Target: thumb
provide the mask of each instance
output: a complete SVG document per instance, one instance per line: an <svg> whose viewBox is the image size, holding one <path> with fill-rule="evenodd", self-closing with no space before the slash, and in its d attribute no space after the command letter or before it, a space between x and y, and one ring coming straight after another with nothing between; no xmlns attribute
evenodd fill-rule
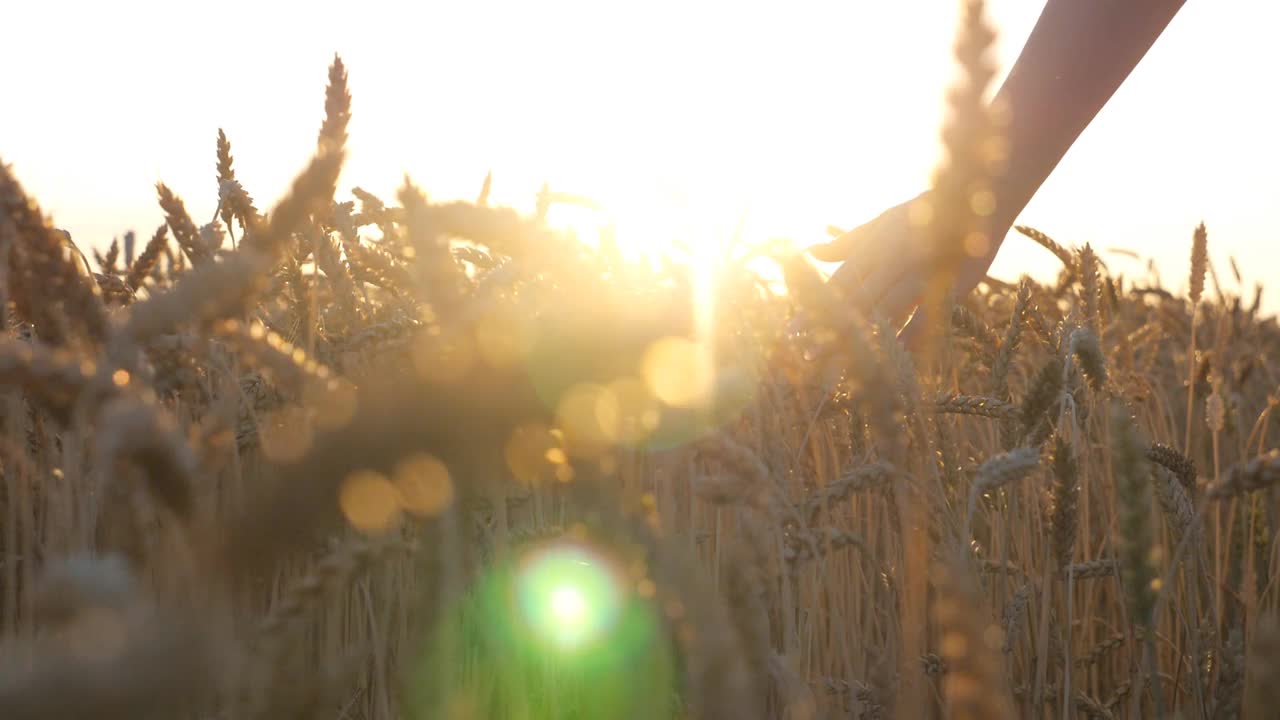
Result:
<svg viewBox="0 0 1280 720"><path fill-rule="evenodd" d="M872 222L849 231L845 232L831 241L810 246L805 250L814 258L822 262L841 262L855 254L858 247L866 242L865 238L868 228L876 221Z"/></svg>
<svg viewBox="0 0 1280 720"><path fill-rule="evenodd" d="M843 261L855 256L869 255L884 243L876 242L888 237L904 237L909 234L908 207L921 196L887 209L874 218L849 231L842 234L830 242L809 247L808 251L815 259L825 262L836 262Z"/></svg>

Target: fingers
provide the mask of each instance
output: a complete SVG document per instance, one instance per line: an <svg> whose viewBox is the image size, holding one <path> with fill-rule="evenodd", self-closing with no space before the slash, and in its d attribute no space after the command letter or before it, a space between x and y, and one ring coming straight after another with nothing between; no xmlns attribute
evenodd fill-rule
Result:
<svg viewBox="0 0 1280 720"><path fill-rule="evenodd" d="M840 262L859 254L871 236L875 235L874 229L881 218L877 219L842 234L829 242L810 246L806 251L816 259L823 262Z"/></svg>
<svg viewBox="0 0 1280 720"><path fill-rule="evenodd" d="M902 241L914 246L909 236L916 230L912 221L915 206L924 198L930 194L926 191L909 200L886 210L873 219L847 232L841 234L831 241L810 247L808 251L814 258L824 262L838 262L848 260L856 256L858 260L870 263L874 262L868 257L864 261L863 254L881 254L887 245L896 247Z"/></svg>
<svg viewBox="0 0 1280 720"><path fill-rule="evenodd" d="M910 229L907 225L907 203L886 210L875 218L841 235L830 242L813 246L806 250L816 259L825 262L851 261L860 268L859 272L865 274L866 269L876 267L883 263L890 249L910 241L906 234Z"/></svg>
<svg viewBox="0 0 1280 720"><path fill-rule="evenodd" d="M898 266L887 263L861 279L852 267L842 266L832 275L831 283L838 286L848 302L866 316L879 315L895 326L905 320L907 315L919 302L925 290L925 280L917 275L902 272Z"/></svg>
<svg viewBox="0 0 1280 720"><path fill-rule="evenodd" d="M851 303L860 308L866 308L876 295L872 294L866 286L866 280L857 272L855 267L849 264L844 264L833 273L829 282L833 287L838 288L842 300Z"/></svg>
<svg viewBox="0 0 1280 720"><path fill-rule="evenodd" d="M917 277L904 277L882 292L872 296L879 298L870 310L880 314L895 326L903 322L912 309L916 307L924 294L925 284L923 280Z"/></svg>

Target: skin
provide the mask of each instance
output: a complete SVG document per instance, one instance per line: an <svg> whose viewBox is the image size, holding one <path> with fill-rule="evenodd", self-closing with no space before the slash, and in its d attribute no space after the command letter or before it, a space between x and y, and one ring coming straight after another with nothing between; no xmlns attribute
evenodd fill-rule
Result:
<svg viewBox="0 0 1280 720"><path fill-rule="evenodd" d="M965 296L983 279L1013 223L1074 142L1121 85L1183 5L1184 0L1047 0L1039 20L994 101L1007 107L1010 160L1006 173L995 179L996 210L985 219L985 235L993 240L986 252L953 265L944 277L957 297ZM871 221L809 251L819 261L844 263L831 277L866 313L873 307L898 324L916 309L921 297L930 250L924 229L908 221L909 201L892 208ZM928 322L923 312L917 310L899 336L912 345Z"/></svg>

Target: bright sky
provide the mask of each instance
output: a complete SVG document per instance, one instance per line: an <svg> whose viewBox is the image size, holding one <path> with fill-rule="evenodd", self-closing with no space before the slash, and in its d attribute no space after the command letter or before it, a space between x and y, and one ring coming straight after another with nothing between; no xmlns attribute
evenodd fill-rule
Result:
<svg viewBox="0 0 1280 720"><path fill-rule="evenodd" d="M347 63L354 100L349 161L341 189L359 185L389 197L405 171L435 198L474 197L487 170L494 170L494 201L528 209L544 179L556 190L589 194L617 210L620 237L653 237L663 232L728 233L749 204L749 234L787 236L804 245L822 239L825 225L852 226L923 190L936 159L942 92L952 77L950 46L958 1L930 0L729 3L659 0L627 4L597 0L365 2L61 2L12 3L0 39L0 156L80 245L104 245L130 227L145 237L161 220L152 185L161 179L182 196L199 223L213 216L215 131L222 126L232 142L237 174L262 209L270 206L309 157L321 119L326 68L335 50ZM1065 159L1020 219L1065 242L1127 248L1157 258L1171 287L1184 287L1191 230L1203 218L1209 227L1211 255L1228 283L1227 255L1235 255L1247 282L1275 283L1280 265L1280 112L1263 69L1280 67L1280 48L1273 41L1280 5L1256 0L1190 0L1159 42ZM1036 0L991 0L990 13L1000 29L1000 64L1007 70L1041 11ZM1051 273L1055 259L1016 235L1007 241L992 274ZM1103 255L1114 266L1136 272L1135 261Z"/></svg>

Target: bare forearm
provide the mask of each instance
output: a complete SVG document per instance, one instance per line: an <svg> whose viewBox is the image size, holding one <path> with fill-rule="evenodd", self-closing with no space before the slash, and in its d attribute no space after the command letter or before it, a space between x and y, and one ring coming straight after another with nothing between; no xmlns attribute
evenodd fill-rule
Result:
<svg viewBox="0 0 1280 720"><path fill-rule="evenodd" d="M1036 25L996 99L1007 107L1010 160L1006 173L996 184L999 210L1011 221L1020 213L1083 130L1109 100L1179 10L1185 0L1048 0Z"/></svg>

